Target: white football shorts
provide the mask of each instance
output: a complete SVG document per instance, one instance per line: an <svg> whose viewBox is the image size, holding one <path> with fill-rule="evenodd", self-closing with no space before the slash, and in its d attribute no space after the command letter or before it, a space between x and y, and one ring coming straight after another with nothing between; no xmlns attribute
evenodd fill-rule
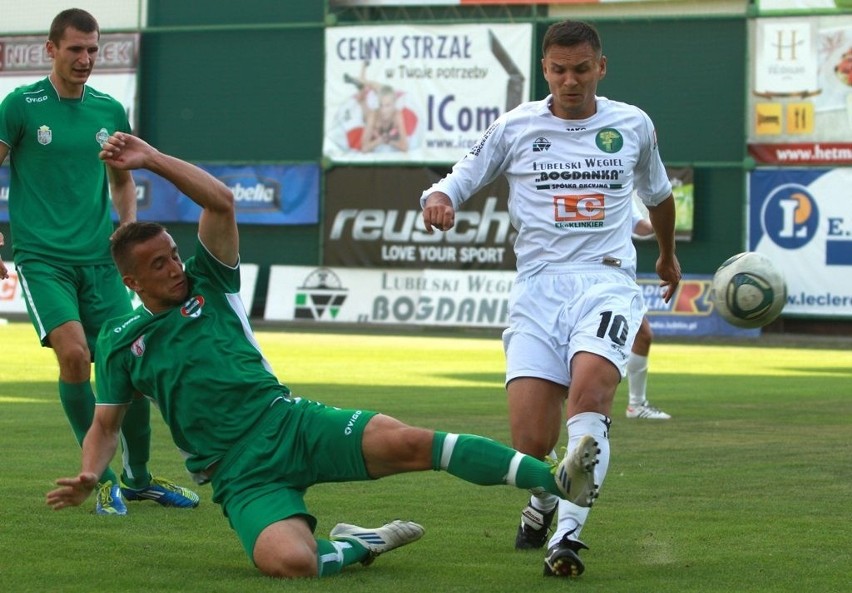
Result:
<svg viewBox="0 0 852 593"><path fill-rule="evenodd" d="M514 283L509 302L509 327L502 333L507 364L506 383L518 377L534 377L548 380L567 387L571 382L570 361L578 351L591 352L610 360L624 377L632 344L646 310L641 290L633 278L623 270L603 265L588 264L549 266L543 271Z"/></svg>

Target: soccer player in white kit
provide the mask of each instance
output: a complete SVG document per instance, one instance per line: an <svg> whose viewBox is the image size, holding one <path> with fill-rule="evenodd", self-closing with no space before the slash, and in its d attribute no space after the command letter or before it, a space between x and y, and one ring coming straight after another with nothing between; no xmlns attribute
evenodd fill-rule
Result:
<svg viewBox="0 0 852 593"><path fill-rule="evenodd" d="M599 487L606 475L610 454L608 436L611 408L617 386L624 376L631 345L646 311L640 290L635 280L636 252L631 240L631 195L634 189L648 209L660 251L655 267L667 302L682 278L674 241L675 207L668 177L658 152L654 124L639 108L596 95L598 82L605 76L607 64L597 31L587 23L567 20L550 26L543 40L542 69L551 94L543 100L525 103L498 118L469 153L456 164L451 173L421 194L425 230L447 231L453 227L455 212L468 197L503 173L510 184L508 207L516 236L517 275L510 299L509 327L502 334L507 364L506 385L513 447L543 460L555 447L560 437L563 408L568 432L567 454L575 449L600 450L594 478ZM523 512L515 548L543 548L558 503L559 521L550 540L544 566L544 575L577 576L585 570L578 551L587 547L578 539L590 509L559 502L555 496L533 495Z"/></svg>

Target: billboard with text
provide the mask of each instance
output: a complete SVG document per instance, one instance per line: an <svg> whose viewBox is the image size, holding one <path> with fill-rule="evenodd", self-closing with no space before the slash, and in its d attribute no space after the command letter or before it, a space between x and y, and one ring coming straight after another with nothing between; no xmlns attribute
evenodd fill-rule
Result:
<svg viewBox="0 0 852 593"><path fill-rule="evenodd" d="M761 18L750 21L753 63L751 69L748 114L749 131L748 135L749 153L758 163L778 165L827 165L852 164L852 15L839 16L804 16L793 18Z"/></svg>
<svg viewBox="0 0 852 593"><path fill-rule="evenodd" d="M514 270L516 261L513 249L515 234L507 211L508 184L502 176L472 197L456 214L456 225L451 231L428 234L423 226L419 200L421 193L446 173L444 168L435 169L407 167L343 167L333 169L326 174L326 198L324 212L323 262L325 266L466 269L497 269Z"/></svg>
<svg viewBox="0 0 852 593"><path fill-rule="evenodd" d="M788 291L788 300L783 313L852 318L852 168L816 169L762 169L751 172L749 181L748 210L749 216L747 249L761 252L771 258L785 275Z"/></svg>
<svg viewBox="0 0 852 593"><path fill-rule="evenodd" d="M509 299L515 276L513 272L493 271L363 269L295 266L271 266L264 320L318 323L399 324L480 328L504 328L508 325ZM648 308L648 319L657 335L697 336L722 335L746 337L759 335L760 330L743 330L729 325L719 317L709 299L710 277L686 275L670 303L665 303L660 295L659 280L649 276L638 279Z"/></svg>
<svg viewBox="0 0 852 593"><path fill-rule="evenodd" d="M351 26L326 28L325 112L323 155L336 163L440 162L451 163L462 157L501 114L529 99L533 30L530 24L492 24Z"/></svg>

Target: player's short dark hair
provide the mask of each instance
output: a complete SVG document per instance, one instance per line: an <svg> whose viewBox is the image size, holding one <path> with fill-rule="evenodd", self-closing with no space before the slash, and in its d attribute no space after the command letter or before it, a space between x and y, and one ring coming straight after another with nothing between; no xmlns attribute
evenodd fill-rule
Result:
<svg viewBox="0 0 852 593"><path fill-rule="evenodd" d="M133 222L122 225L112 236L110 242L110 249L112 257L121 275L135 270L135 264L130 255L134 247L166 232L166 228L158 223L150 222Z"/></svg>
<svg viewBox="0 0 852 593"><path fill-rule="evenodd" d="M602 45L599 33L593 25L582 21L566 20L554 24L549 27L544 36L542 42L542 55L544 55L551 46L570 47L584 43L588 43L597 55L600 56L602 52Z"/></svg>
<svg viewBox="0 0 852 593"><path fill-rule="evenodd" d="M55 16L51 24L49 32L48 38L53 44L58 46L67 28L73 28L84 33L88 33L97 32L99 38L100 32L98 22L90 13L84 10L76 8L64 10Z"/></svg>

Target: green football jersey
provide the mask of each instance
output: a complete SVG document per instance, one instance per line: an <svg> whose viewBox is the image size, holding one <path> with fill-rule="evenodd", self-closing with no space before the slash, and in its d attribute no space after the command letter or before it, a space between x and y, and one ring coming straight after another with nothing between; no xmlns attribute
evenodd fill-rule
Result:
<svg viewBox="0 0 852 593"><path fill-rule="evenodd" d="M196 254L184 263L189 285L189 298L180 306L154 315L141 305L131 314L108 321L101 330L96 349L97 404L129 403L133 392L141 392L157 404L177 445L185 453L187 470L195 474L222 458L232 445L244 436L276 399L290 394L287 388L280 384L262 353L252 332L239 292L239 267L231 268L217 261L199 241L196 247Z"/></svg>
<svg viewBox="0 0 852 593"><path fill-rule="evenodd" d="M34 258L73 264L110 264L109 239L114 227L110 215L109 183L105 165L98 157L102 143L115 131L131 132L124 108L117 100L86 86L80 99L61 99L48 78L20 87L9 94L0 105L0 141L10 146L10 172L9 211L15 261L19 263Z"/></svg>

